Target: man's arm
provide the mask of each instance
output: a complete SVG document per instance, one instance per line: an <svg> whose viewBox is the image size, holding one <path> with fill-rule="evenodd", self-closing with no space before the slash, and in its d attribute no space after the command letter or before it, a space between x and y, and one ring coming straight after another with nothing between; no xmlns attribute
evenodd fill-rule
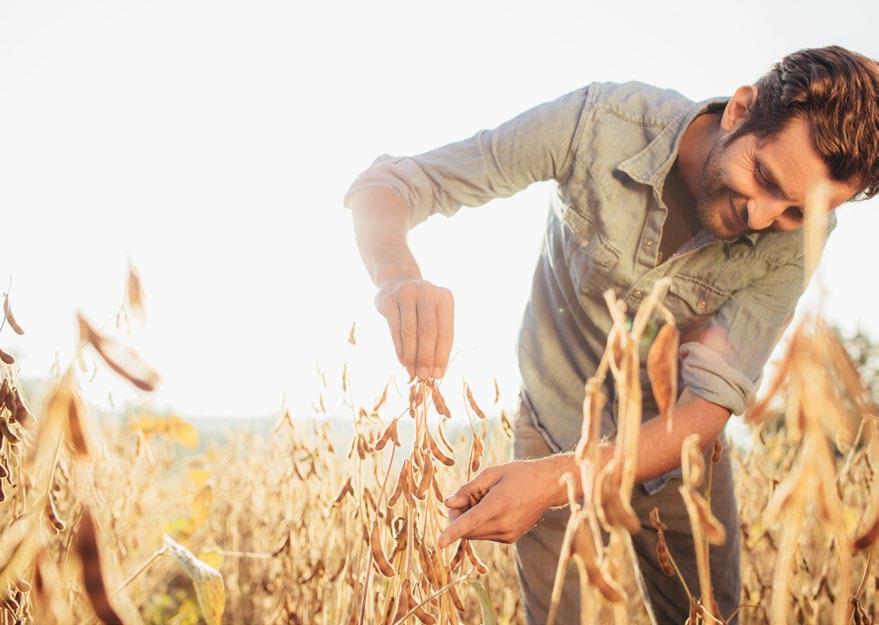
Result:
<svg viewBox="0 0 879 625"><path fill-rule="evenodd" d="M547 509L568 504L567 493L559 478L569 472L574 478L578 498L583 496L579 470L572 452L538 459L516 461L486 469L445 500L454 521L440 534L439 545L445 546L460 538L513 542L535 525ZM657 477L680 465L682 443L691 433L699 433L703 447L709 446L722 431L730 415L730 410L704 400L685 388L673 410L673 430L668 433L666 419L656 417L642 424L637 449L636 483ZM610 460L613 452L612 442L601 446L601 465Z"/></svg>
<svg viewBox="0 0 879 625"><path fill-rule="evenodd" d="M452 342L453 306L451 293L422 279L419 268L406 242L406 232L433 213L452 214L463 205L476 206L495 198L509 196L537 181L566 178L574 167L576 138L587 96L588 88L583 88L529 110L491 130L482 130L471 137L413 157L381 156L353 182L344 199L344 204L352 210L358 246L370 277L378 288L376 307L387 319L398 358L412 377L441 377L448 362Z"/></svg>
<svg viewBox="0 0 879 625"><path fill-rule="evenodd" d="M410 376L441 378L448 362L453 338L453 299L450 291L425 281L406 241L408 228L409 210L402 198L388 187L368 187L350 196L349 200L358 248L371 279L378 289L375 301L376 308L387 320L398 360L405 366Z"/></svg>

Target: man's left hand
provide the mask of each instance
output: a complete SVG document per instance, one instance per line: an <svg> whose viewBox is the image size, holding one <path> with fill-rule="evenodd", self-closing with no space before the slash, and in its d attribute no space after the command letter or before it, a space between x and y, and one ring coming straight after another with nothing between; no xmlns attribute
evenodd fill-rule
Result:
<svg viewBox="0 0 879 625"><path fill-rule="evenodd" d="M476 540L489 540L505 543L514 542L536 524L547 509L564 502L564 488L559 482L561 465L555 457L532 460L519 460L485 469L445 499L452 522L440 535L438 541L439 547L444 547L461 538Z"/></svg>

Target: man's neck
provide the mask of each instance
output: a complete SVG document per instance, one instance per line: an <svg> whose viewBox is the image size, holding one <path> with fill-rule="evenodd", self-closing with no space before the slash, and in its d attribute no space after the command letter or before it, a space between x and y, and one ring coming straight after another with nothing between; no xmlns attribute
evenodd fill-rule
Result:
<svg viewBox="0 0 879 625"><path fill-rule="evenodd" d="M720 133L720 113L708 113L696 117L690 124L682 137L676 161L676 165L686 188L693 199L698 198L701 177L709 154L719 137Z"/></svg>

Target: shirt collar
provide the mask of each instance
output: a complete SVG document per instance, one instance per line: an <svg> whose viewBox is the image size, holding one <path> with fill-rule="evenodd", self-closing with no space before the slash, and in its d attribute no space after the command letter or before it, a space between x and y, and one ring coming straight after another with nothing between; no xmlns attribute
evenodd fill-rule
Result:
<svg viewBox="0 0 879 625"><path fill-rule="evenodd" d="M710 107L727 103L729 97L717 97L694 103L680 112L672 121L665 125L647 146L621 163L617 168L636 181L653 187L656 197L661 197L665 180L677 156L681 140L690 123L699 115L707 111ZM750 233L742 236L737 240L746 239L752 246L761 233Z"/></svg>

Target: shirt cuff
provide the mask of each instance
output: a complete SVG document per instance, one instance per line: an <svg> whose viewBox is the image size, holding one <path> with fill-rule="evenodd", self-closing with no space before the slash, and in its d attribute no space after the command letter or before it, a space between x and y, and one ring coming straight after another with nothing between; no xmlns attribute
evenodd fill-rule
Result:
<svg viewBox="0 0 879 625"><path fill-rule="evenodd" d="M740 370L732 366L717 353L699 342L687 342L680 346L681 366L681 378L684 387L689 388L692 392L705 400L729 409L733 414L740 415L753 403L759 380L752 381Z"/></svg>

